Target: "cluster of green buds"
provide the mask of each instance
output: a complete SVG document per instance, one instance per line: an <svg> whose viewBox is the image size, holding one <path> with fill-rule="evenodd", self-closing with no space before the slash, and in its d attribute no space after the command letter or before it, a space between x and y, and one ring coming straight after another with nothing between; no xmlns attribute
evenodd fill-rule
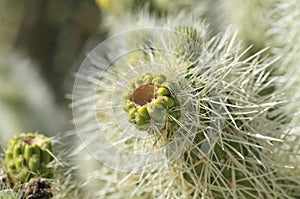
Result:
<svg viewBox="0 0 300 199"><path fill-rule="evenodd" d="M136 127L141 130L147 130L150 134L151 125L155 125L156 129L159 129L159 133L164 133L169 136L173 133L176 132L179 127L178 123L180 122L181 113L178 99L174 95L172 91L175 85L167 81L166 77L162 74L157 75L153 75L149 73L146 73L141 76L135 78L129 82L128 87L123 94L124 103L123 104L123 109L128 113L130 122L136 124Z"/></svg>
<svg viewBox="0 0 300 199"><path fill-rule="evenodd" d="M52 168L49 168L48 165L53 159L52 152L52 145L51 140L40 134L26 133L28 134L21 134L17 135L12 139L8 142L8 148L6 152L5 163L9 174L14 182L24 183L30 180L32 177L39 176L47 178L51 178L53 174Z"/></svg>

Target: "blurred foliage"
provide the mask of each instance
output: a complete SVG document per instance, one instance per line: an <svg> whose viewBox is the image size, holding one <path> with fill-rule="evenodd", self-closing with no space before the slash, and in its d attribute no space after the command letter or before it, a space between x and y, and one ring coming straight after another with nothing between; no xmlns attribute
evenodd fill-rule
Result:
<svg viewBox="0 0 300 199"><path fill-rule="evenodd" d="M93 0L68 0L64 1L56 0L32 0L28 1L20 0L0 0L0 105L0 139L2 144L14 134L29 131L35 131L42 132L48 135L52 135L65 131L70 128L69 118L71 118L71 110L67 107L70 102L65 95L72 92L73 74L77 71L76 64L77 58L96 43L95 40L102 40L105 31L98 28L100 23L101 15L100 11Z"/></svg>
<svg viewBox="0 0 300 199"><path fill-rule="evenodd" d="M35 0L31 1L18 1L22 3L23 15L16 38L14 43L14 47L23 49L39 64L41 72L44 77L51 85L53 90L57 95L59 101L63 100L66 87L69 88L72 82L68 76L72 70L74 61L83 47L88 38L95 33L98 27L100 13L93 1L87 1L83 0L79 1L71 1L73 0L63 1L58 0L46 1ZM69 83L66 78L69 78Z"/></svg>

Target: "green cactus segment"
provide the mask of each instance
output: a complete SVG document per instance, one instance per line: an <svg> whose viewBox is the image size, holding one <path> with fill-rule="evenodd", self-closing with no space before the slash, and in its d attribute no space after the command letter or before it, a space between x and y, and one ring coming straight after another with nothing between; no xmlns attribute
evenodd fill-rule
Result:
<svg viewBox="0 0 300 199"><path fill-rule="evenodd" d="M175 28L176 35L176 39L174 43L174 51L177 57L186 67L185 77L195 89L195 92L199 92L203 87L205 85L201 84L203 83L195 82L196 77L198 77L202 74L197 71L197 73L194 69L199 63L199 57L201 57L201 53L205 47L203 46L202 46L204 38L199 30L191 26L179 26Z"/></svg>
<svg viewBox="0 0 300 199"><path fill-rule="evenodd" d="M201 49L202 39L199 32L196 28L189 26L180 26L176 28L175 27L176 35L176 40L174 48L176 53L179 58L184 59L184 61L194 62L198 59L201 52Z"/></svg>
<svg viewBox="0 0 300 199"><path fill-rule="evenodd" d="M167 134L174 133L178 128L178 122L181 117L181 113L178 99L173 95L171 91L174 86L172 83L167 81L166 77L162 73L156 76L149 73L145 73L140 77L135 78L128 83L129 87L124 91L123 96L124 101L123 104L123 109L128 113L128 117L130 122L136 124L136 127L141 130L149 130L151 125L159 126L160 133L164 133L167 132Z"/></svg>
<svg viewBox="0 0 300 199"><path fill-rule="evenodd" d="M266 173L267 169L260 164L258 150L256 146L247 146L242 143L225 141L227 142L225 143L216 142L215 144L211 144L211 151L203 151L204 146L208 143L205 140L205 136L201 134L197 134L194 141L196 147L192 149L184 154L184 159L189 168L191 168L184 173L184 179L193 186L199 183L206 185L211 192L211 198L219 199L224 198L224 190L236 190L237 198L247 198L251 199L260 198L267 198L266 196L262 196L263 192L258 185L260 181L264 181L267 175ZM205 172L208 172L210 175L206 177ZM216 186L220 189L215 189Z"/></svg>
<svg viewBox="0 0 300 199"><path fill-rule="evenodd" d="M48 164L53 160L52 154L52 145L51 141L42 135L38 134L26 133L28 134L23 134L17 135L9 141L8 146L6 153L5 161L8 172L14 181L18 182L23 183L27 181L31 178L35 176L41 176L47 178L51 178L53 173L51 168L48 168Z"/></svg>

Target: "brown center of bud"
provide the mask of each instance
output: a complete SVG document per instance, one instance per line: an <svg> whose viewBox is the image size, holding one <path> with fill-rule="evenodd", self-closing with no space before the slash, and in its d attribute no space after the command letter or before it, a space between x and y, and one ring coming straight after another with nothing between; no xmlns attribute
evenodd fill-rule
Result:
<svg viewBox="0 0 300 199"><path fill-rule="evenodd" d="M24 137L19 139L22 140L20 141L27 143L29 145L31 145L36 144L40 146L42 144L43 140L44 139L33 137Z"/></svg>
<svg viewBox="0 0 300 199"><path fill-rule="evenodd" d="M151 102L152 99L156 97L155 91L157 87L151 84L146 84L141 86L136 89L135 90L132 95L132 101L136 104L142 106L150 102Z"/></svg>

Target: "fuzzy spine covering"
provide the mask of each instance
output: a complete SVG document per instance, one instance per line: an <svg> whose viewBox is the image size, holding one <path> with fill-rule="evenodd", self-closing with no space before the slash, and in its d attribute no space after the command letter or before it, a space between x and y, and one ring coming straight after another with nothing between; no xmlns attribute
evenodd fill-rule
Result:
<svg viewBox="0 0 300 199"><path fill-rule="evenodd" d="M279 182L286 176L280 172L282 168L268 156L276 149L274 143L284 142L284 135L288 133L279 119L269 117L270 110L283 104L280 94L276 89L269 92L263 92L278 85L274 85L275 75L270 81L268 70L272 67L273 61L266 62L259 60L261 52L242 60L241 58L246 52L241 51L241 46L237 45L235 40L236 34L229 29L223 34L210 38L206 33L205 25L194 22L186 24L182 23L172 27L176 33L172 45L168 46L167 50L170 54L157 50L148 51L145 56L135 56L136 61L130 62L128 66L132 79L140 75L139 63L144 66L144 72L164 70L166 78L174 79L181 80L188 80L187 86L182 87L176 95L191 102L195 115L183 111L181 116L186 116L198 128L190 130L188 136L193 137L190 147L185 149L181 157L174 161L166 162L165 166L151 172L142 172L138 175L134 173L123 174L117 171L102 168L98 170L99 175L114 176L112 181L108 180L101 180L104 185L110 187L109 191L98 191L99 196L106 197L116 197L121 194L125 197L137 198L142 197L155 197L172 198L176 197L229 198L290 198L289 194ZM74 96L74 109L79 111L85 115L77 125L86 130L89 125L94 126L93 121L89 119L88 111L93 111L89 105L95 98L100 110L116 110L120 104L103 107L109 99L106 92L114 92L116 88L110 85L125 75L124 69L116 67L105 76L101 77L99 81L105 85L89 98L83 98L83 94L86 88L94 88L98 78L88 71L80 71L79 75L83 85ZM99 125L112 132L111 137L120 146L124 145L134 148L142 148L139 142L130 142L126 139L122 142L118 129L111 128L111 121L117 122L109 112L98 111ZM106 61L102 56L94 73L103 72L104 64L111 62L109 57ZM177 34L187 35L187 38L178 42ZM178 123L183 128L188 126L183 120ZM128 124L122 122L125 131L130 129ZM190 45L193 38L197 38L196 45ZM92 137L96 138L96 131L90 130ZM190 48L179 49L182 43ZM112 65L125 64L117 61ZM146 42L143 37L141 43ZM167 67L160 68L160 64ZM153 45L151 49L155 49Z"/></svg>

